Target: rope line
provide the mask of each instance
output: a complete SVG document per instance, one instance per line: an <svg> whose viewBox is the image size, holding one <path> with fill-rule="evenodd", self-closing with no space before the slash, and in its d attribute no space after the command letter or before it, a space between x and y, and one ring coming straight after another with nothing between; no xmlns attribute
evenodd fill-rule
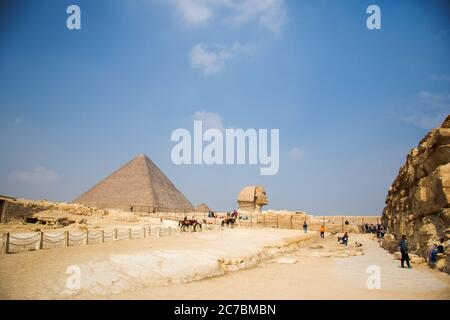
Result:
<svg viewBox="0 0 450 320"><path fill-rule="evenodd" d="M54 244L57 243L62 243L60 242L65 240L66 239L62 239L55 241L43 239L43 242L46 243Z"/></svg>
<svg viewBox="0 0 450 320"><path fill-rule="evenodd" d="M31 242L26 244L18 244L11 242L8 244L20 247L30 246L28 245L34 244L38 242L39 242L39 240L35 240Z"/></svg>
<svg viewBox="0 0 450 320"><path fill-rule="evenodd" d="M59 235L53 236L55 235L51 235L44 233L44 236L51 239L55 239L57 238L64 237L64 233L63 233Z"/></svg>
<svg viewBox="0 0 450 320"><path fill-rule="evenodd" d="M91 233L85 233L73 234L69 232L56 235L50 233L40 232L28 237L20 237L9 235L9 239L20 241L33 240L27 243L15 243L12 241L8 243L12 246L19 247L27 247L39 243L40 240L46 244L59 244L66 240L68 245L83 245L85 240L90 241L94 241L103 238L104 242L106 238L113 238L113 241L116 235L118 237L114 240L133 239L139 239L152 236L159 236L163 237L173 235L178 235L179 228L173 227L167 227L147 225L142 228L136 229L131 228L120 231L116 229L107 232L103 230ZM221 230L218 223L204 225L202 231ZM0 247L0 252L2 252L7 242L3 240L8 235L4 233L0 235L0 240L2 243ZM41 235L42 239L37 239ZM242 224L244 225L246 221ZM67 234L68 240L66 237Z"/></svg>
<svg viewBox="0 0 450 320"><path fill-rule="evenodd" d="M21 238L22 237L15 237L11 235L9 237L10 239L21 240L27 240L32 239L40 235L40 233L38 233L34 235L33 236Z"/></svg>
<svg viewBox="0 0 450 320"><path fill-rule="evenodd" d="M70 233L69 232L69 236L80 237L78 236L83 236L84 238L85 234L86 233L81 233L77 235L74 235Z"/></svg>
<svg viewBox="0 0 450 320"><path fill-rule="evenodd" d="M101 236L101 234L98 235L94 237L90 237L89 235L88 239L91 240L96 240L100 238Z"/></svg>
<svg viewBox="0 0 450 320"><path fill-rule="evenodd" d="M76 241L80 241L85 239L84 235L80 236L75 236L77 237L69 235L69 240Z"/></svg>

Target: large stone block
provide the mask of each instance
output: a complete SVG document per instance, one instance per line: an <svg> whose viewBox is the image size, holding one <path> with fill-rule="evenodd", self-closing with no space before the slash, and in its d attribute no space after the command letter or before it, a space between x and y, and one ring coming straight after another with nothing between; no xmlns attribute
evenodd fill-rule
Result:
<svg viewBox="0 0 450 320"><path fill-rule="evenodd" d="M414 194L414 202L413 207L420 213L425 215L439 212L441 208L449 207L450 201L450 162L445 165L441 165L430 175L420 180Z"/></svg>

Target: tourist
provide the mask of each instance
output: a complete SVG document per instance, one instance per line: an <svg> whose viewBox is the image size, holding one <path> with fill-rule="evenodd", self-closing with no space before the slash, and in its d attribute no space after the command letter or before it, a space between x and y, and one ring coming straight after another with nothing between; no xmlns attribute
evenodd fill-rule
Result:
<svg viewBox="0 0 450 320"><path fill-rule="evenodd" d="M325 227L323 224L320 228L320 237L323 238L324 238L325 228Z"/></svg>
<svg viewBox="0 0 450 320"><path fill-rule="evenodd" d="M444 238L440 238L440 243L441 244L437 245L437 253L444 253L445 249L444 251L444 244L445 240Z"/></svg>
<svg viewBox="0 0 450 320"><path fill-rule="evenodd" d="M404 262L406 261L408 268L411 268L409 260L410 260L409 257L408 250L409 252L408 246L408 242L406 236L407 235L402 235L402 237L400 243L401 261L401 267L404 268Z"/></svg>
<svg viewBox="0 0 450 320"><path fill-rule="evenodd" d="M348 244L348 239L349 237L347 232L345 232L342 238L342 242L346 247Z"/></svg>
<svg viewBox="0 0 450 320"><path fill-rule="evenodd" d="M303 225L304 232L306 235L307 231L308 226L306 220Z"/></svg>
<svg viewBox="0 0 450 320"><path fill-rule="evenodd" d="M429 250L428 252L428 256L430 265L434 268L437 260L437 255L438 251L437 246L436 244L433 244Z"/></svg>

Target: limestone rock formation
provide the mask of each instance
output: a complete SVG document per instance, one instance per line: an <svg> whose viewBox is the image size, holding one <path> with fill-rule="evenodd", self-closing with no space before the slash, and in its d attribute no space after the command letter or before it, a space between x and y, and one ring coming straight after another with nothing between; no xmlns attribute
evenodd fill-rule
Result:
<svg viewBox="0 0 450 320"><path fill-rule="evenodd" d="M194 209L192 205L187 199L160 170L146 155L141 154L120 168L102 181L73 201L77 203L80 203L99 208L113 208L138 211L145 207L146 211L154 209L158 211L178 212L188 211Z"/></svg>
<svg viewBox="0 0 450 320"><path fill-rule="evenodd" d="M260 186L248 186L243 188L237 197L237 201L239 206L239 210L252 213L254 212L261 213L261 207L268 204L267 196L264 187Z"/></svg>
<svg viewBox="0 0 450 320"><path fill-rule="evenodd" d="M108 211L103 210L87 206L82 204L68 203L63 202L61 203L53 202L46 200L13 199L8 202L2 221L2 223L24 221L30 218L33 219L33 215L46 212L57 212L63 215L67 214L89 216L95 215L100 216L107 215Z"/></svg>
<svg viewBox="0 0 450 320"><path fill-rule="evenodd" d="M447 263L440 268L450 273L450 265L448 264L450 251L448 246L450 235L450 114L441 126L432 130L422 139L417 147L411 150L407 157L406 162L400 169L397 177L389 189L386 199L382 217L382 221L388 228L393 237L389 235L382 247L395 251L402 233L407 236L411 251L425 258L430 245L439 243L439 238L444 238L446 242L445 246L446 250Z"/></svg>

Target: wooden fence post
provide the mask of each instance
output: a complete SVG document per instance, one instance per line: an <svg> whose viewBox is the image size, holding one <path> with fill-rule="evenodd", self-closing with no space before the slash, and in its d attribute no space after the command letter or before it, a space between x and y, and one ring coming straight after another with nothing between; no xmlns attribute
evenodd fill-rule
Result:
<svg viewBox="0 0 450 320"><path fill-rule="evenodd" d="M40 232L40 240L39 249L43 249L43 237L44 233L42 232Z"/></svg>
<svg viewBox="0 0 450 320"><path fill-rule="evenodd" d="M8 231L5 236L6 236L5 241L5 253L8 254L9 252L10 237L10 233Z"/></svg>
<svg viewBox="0 0 450 320"><path fill-rule="evenodd" d="M116 227L115 230L115 239L113 240L117 240L118 235L118 231Z"/></svg>
<svg viewBox="0 0 450 320"><path fill-rule="evenodd" d="M145 238L146 232L145 227L143 227L143 238Z"/></svg>
<svg viewBox="0 0 450 320"><path fill-rule="evenodd" d="M263 225L265 228L265 214L263 214Z"/></svg>
<svg viewBox="0 0 450 320"><path fill-rule="evenodd" d="M104 237L105 233L105 231L103 228L102 233L102 243L106 242L105 241L105 235Z"/></svg>
<svg viewBox="0 0 450 320"><path fill-rule="evenodd" d="M294 228L293 227L292 219L293 221L293 215L291 215L290 218L290 229Z"/></svg>
<svg viewBox="0 0 450 320"><path fill-rule="evenodd" d="M133 239L132 238L131 226L129 229L129 239Z"/></svg>
<svg viewBox="0 0 450 320"><path fill-rule="evenodd" d="M89 244L89 232L90 231L86 230L86 245Z"/></svg>
<svg viewBox="0 0 450 320"><path fill-rule="evenodd" d="M66 247L69 247L69 231L65 231L65 241Z"/></svg>

